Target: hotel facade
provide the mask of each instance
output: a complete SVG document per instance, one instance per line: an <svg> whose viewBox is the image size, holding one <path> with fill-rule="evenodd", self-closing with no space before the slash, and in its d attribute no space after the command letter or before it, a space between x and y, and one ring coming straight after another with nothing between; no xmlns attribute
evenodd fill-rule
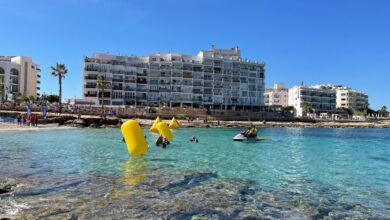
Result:
<svg viewBox="0 0 390 220"><path fill-rule="evenodd" d="M336 92L333 88L326 85L316 85L308 87L302 85L300 86L295 86L289 90L289 106L293 106L295 110L295 116L300 117L306 116L310 111L314 111L314 114L318 115L322 113L332 113L336 111ZM307 108L310 107L310 110Z"/></svg>
<svg viewBox="0 0 390 220"><path fill-rule="evenodd" d="M360 110L368 107L369 102L368 101L368 95L360 91L354 90L350 88L343 86L335 86L337 99L336 102L336 107L339 108L355 109Z"/></svg>
<svg viewBox="0 0 390 220"><path fill-rule="evenodd" d="M20 56L0 56L0 100L10 100L14 96L22 96L27 97L31 96L35 97L39 96L40 84L40 69L38 64L33 63L32 58L28 57Z"/></svg>
<svg viewBox="0 0 390 220"><path fill-rule="evenodd" d="M275 84L273 88L267 89L265 89L264 98L265 107L266 106L272 106L287 107L288 105L288 90L289 89L285 88L284 84L280 83L279 84Z"/></svg>
<svg viewBox="0 0 390 220"><path fill-rule="evenodd" d="M97 105L102 103L102 89L97 87L99 75L104 77L104 104L115 106L130 105L134 106L177 107L202 107L216 109L238 110L245 109L259 110L264 104L264 90L265 64L241 59L241 52L238 48L224 49L216 49L213 45L210 50L202 50L196 56L172 53L162 54L152 54L146 57L134 56L119 56L104 54L95 54L91 57L84 57L83 90L84 99L92 101Z"/></svg>

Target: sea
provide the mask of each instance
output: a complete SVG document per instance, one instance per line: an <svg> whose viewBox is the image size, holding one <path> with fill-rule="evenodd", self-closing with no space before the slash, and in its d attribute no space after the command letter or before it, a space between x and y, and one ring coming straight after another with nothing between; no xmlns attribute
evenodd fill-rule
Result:
<svg viewBox="0 0 390 220"><path fill-rule="evenodd" d="M25 219L55 218L62 219L255 219L259 218L274 219L390 219L390 129L346 129L260 128L258 136L272 139L258 142L235 142L231 139L243 129L233 128L183 128L173 131L174 140L165 149L154 144L157 136L144 129L149 146L147 155L142 157L130 156L119 129L100 129L86 128L81 129L5 132L0 133L0 218ZM197 136L199 143L190 142L191 136Z"/></svg>

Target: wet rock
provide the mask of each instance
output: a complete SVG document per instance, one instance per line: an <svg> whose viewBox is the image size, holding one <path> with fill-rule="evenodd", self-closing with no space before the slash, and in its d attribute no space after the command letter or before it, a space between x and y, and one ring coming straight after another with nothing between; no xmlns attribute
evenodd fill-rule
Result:
<svg viewBox="0 0 390 220"><path fill-rule="evenodd" d="M14 190L16 186L17 185L16 180L12 179L6 179L0 182L0 194L6 194Z"/></svg>
<svg viewBox="0 0 390 220"><path fill-rule="evenodd" d="M48 118L46 122L47 123L58 123L59 125L63 125L64 123L68 121L74 120L77 118L73 116L56 116L58 117Z"/></svg>
<svg viewBox="0 0 390 220"><path fill-rule="evenodd" d="M82 119L74 119L76 120L71 120L64 122L64 125L66 125L74 127L81 127L81 128L86 126L87 125L85 121Z"/></svg>
<svg viewBox="0 0 390 220"><path fill-rule="evenodd" d="M13 187L15 186L8 184L4 184L6 185L0 185L0 194L5 194L11 192Z"/></svg>
<svg viewBox="0 0 390 220"><path fill-rule="evenodd" d="M94 123L93 123L88 126L91 128L98 128L99 127L98 124Z"/></svg>

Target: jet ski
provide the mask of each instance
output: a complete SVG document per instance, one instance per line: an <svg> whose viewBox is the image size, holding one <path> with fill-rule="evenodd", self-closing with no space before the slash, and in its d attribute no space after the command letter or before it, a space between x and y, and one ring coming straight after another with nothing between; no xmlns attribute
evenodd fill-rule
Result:
<svg viewBox="0 0 390 220"><path fill-rule="evenodd" d="M245 132L241 132L235 136L233 137L233 141L255 141L272 140L269 138L258 138L257 135L257 130L254 128L252 128Z"/></svg>
<svg viewBox="0 0 390 220"><path fill-rule="evenodd" d="M245 134L239 133L241 134L237 134L233 139L233 141L256 141L256 137L251 138L244 135Z"/></svg>

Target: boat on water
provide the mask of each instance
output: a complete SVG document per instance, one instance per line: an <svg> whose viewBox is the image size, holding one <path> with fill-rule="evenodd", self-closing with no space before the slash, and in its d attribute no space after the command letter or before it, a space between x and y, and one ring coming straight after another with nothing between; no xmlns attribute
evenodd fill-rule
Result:
<svg viewBox="0 0 390 220"><path fill-rule="evenodd" d="M233 141L240 141L244 142L247 141L249 142L254 141L252 142L260 141L273 140L270 138L266 138L252 137L254 138L247 137L244 135L240 133L233 137Z"/></svg>

